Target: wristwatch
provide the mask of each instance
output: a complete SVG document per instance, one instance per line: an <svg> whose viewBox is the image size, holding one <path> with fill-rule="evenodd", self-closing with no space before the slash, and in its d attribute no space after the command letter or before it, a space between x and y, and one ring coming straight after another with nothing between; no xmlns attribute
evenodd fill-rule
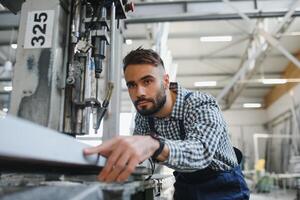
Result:
<svg viewBox="0 0 300 200"><path fill-rule="evenodd" d="M156 135L158 134L152 132L151 134L150 132L150 135L151 137L159 142L159 148L155 151L151 157L153 161L158 162L160 162L157 159L157 158L161 153L163 150L165 144L163 139L158 136L160 135Z"/></svg>

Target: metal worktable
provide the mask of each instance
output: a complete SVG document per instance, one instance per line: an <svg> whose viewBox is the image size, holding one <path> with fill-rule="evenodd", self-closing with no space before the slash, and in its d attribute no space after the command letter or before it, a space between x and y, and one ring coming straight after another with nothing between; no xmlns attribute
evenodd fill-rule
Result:
<svg viewBox="0 0 300 200"><path fill-rule="evenodd" d="M114 183L102 183L97 181L96 176L105 164L105 158L99 155L84 156L82 150L89 145L78 142L75 138L35 124L14 117L1 115L0 116L0 199L10 200L15 199L53 199L126 199L154 199L157 184L155 180L144 180L150 173L149 169L146 164L139 166L130 178L128 182L120 184Z"/></svg>

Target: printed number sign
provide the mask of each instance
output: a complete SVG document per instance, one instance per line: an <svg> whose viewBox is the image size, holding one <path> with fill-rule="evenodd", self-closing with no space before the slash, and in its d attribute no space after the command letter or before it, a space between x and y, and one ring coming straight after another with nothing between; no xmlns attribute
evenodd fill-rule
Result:
<svg viewBox="0 0 300 200"><path fill-rule="evenodd" d="M53 28L54 14L54 10L47 10L43 11L33 11L28 13L27 24L25 35L24 46L25 49L40 48L50 48L52 45L52 36Z"/></svg>

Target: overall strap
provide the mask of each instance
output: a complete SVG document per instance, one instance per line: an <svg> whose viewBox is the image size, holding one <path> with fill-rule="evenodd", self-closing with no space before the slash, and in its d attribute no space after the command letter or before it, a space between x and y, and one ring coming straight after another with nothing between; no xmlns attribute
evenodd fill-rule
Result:
<svg viewBox="0 0 300 200"><path fill-rule="evenodd" d="M148 122L150 129L151 132L156 133L157 133L155 129L154 122L154 121L153 117L148 117Z"/></svg>
<svg viewBox="0 0 300 200"><path fill-rule="evenodd" d="M184 140L186 135L184 126L184 122L183 120L179 120L180 135L180 139L183 140ZM153 117L148 117L148 122L150 129L151 132L157 133L154 125L154 121ZM193 92L191 92L190 92L186 94L184 98L185 101L192 93Z"/></svg>
<svg viewBox="0 0 300 200"><path fill-rule="evenodd" d="M180 130L180 136L181 140L184 140L186 135L186 132L184 126L184 120L180 120L179 122ZM184 97L184 101L188 100L186 99L194 92L191 92L187 93Z"/></svg>
<svg viewBox="0 0 300 200"><path fill-rule="evenodd" d="M237 149L239 148L233 147L235 154L237 158L237 159L239 166L241 163L243 158L243 154L242 154L241 150Z"/></svg>

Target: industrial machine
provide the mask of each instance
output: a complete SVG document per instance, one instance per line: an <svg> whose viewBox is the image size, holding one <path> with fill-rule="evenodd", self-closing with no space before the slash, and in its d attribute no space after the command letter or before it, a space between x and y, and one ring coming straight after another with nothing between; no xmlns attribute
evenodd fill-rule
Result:
<svg viewBox="0 0 300 200"><path fill-rule="evenodd" d="M87 158L82 154L82 149L87 146L75 140L76 135L85 135L98 130L104 118L104 130L102 141L112 137L117 133L119 106L119 97L115 94L120 92L121 77L120 73L121 59L120 52L123 39L121 34L122 30L122 19L126 18L126 11L133 11L133 4L123 0L26 0L25 2L16 0L15 4L22 3L18 40L17 61L14 69L13 88L11 99L10 114L26 120L25 121L1 114L0 119L1 132L0 153L0 198L7 199L19 199L25 195L29 199L90 199L153 199L157 190L156 180L144 179L151 173L147 164L141 165L127 183L119 184L108 184L96 182L96 176L104 165L106 159L98 155ZM114 106L108 107L111 100ZM108 117L104 117L108 110Z"/></svg>
<svg viewBox="0 0 300 200"><path fill-rule="evenodd" d="M91 129L97 131L108 107L109 101L113 93L114 85L119 84L121 78L117 76L120 57L115 56L116 52L116 46L120 45L121 29L121 24L120 20L126 18L126 11L133 10L133 4L123 0L55 0L47 1L31 0L23 3L19 31L17 59L14 74L11 107L11 113L15 115L70 135L79 135L88 134ZM91 119L93 123L92 127L89 126ZM114 90L119 90L118 85Z"/></svg>

